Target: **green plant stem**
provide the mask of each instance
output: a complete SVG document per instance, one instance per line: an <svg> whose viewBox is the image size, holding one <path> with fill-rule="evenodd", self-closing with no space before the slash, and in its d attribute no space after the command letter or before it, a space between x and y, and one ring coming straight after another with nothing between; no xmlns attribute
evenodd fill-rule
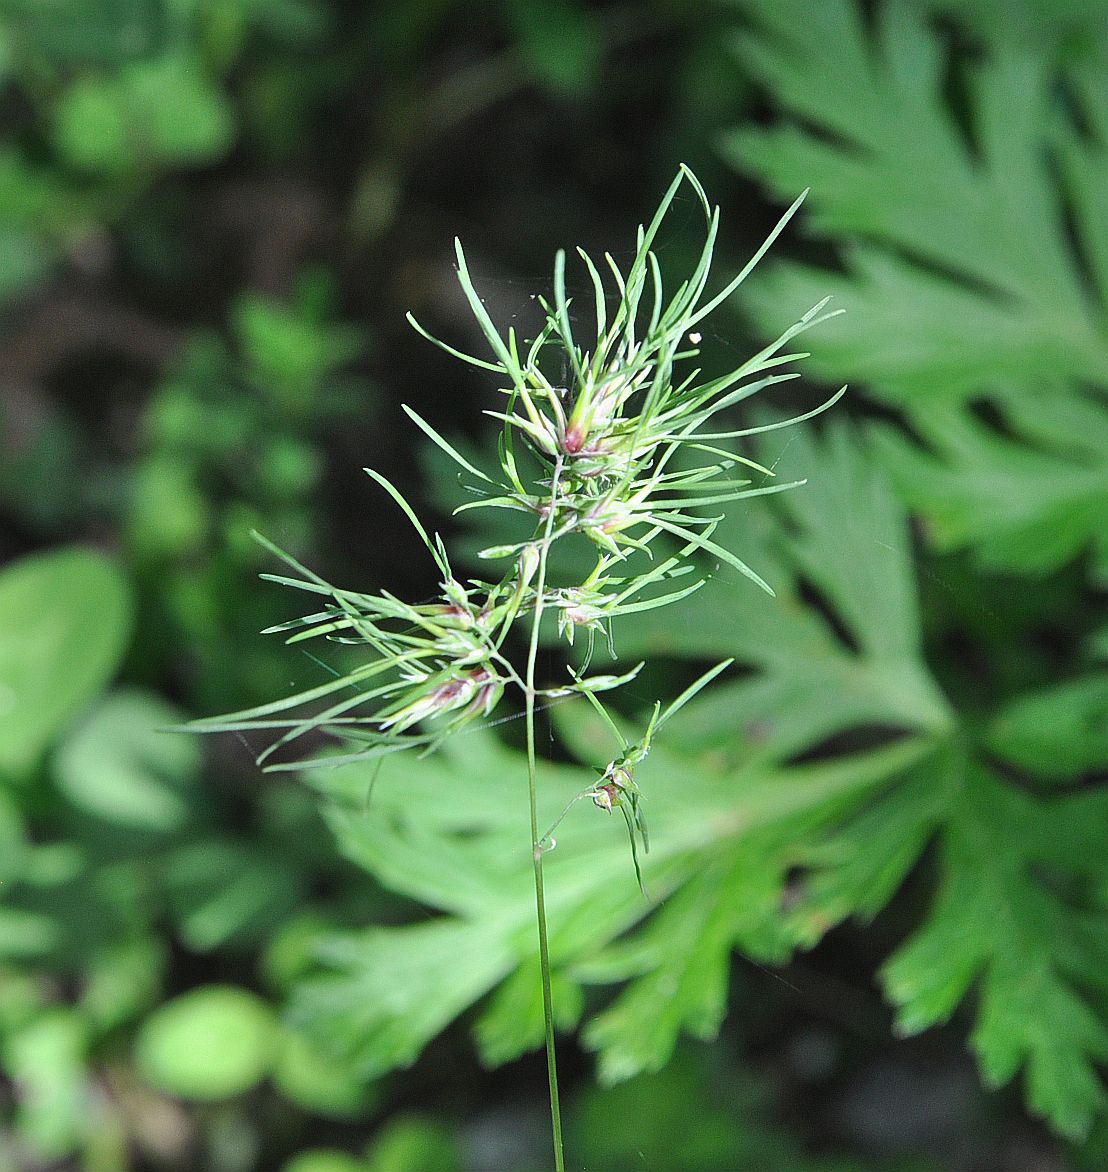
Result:
<svg viewBox="0 0 1108 1172"><path fill-rule="evenodd" d="M543 849L539 834L537 799L537 773L535 727L535 671L547 567L561 468L561 458L557 457L551 481L550 502L544 534L539 547L539 560L536 579L536 600L533 612L525 680L526 729L531 836L543 1001L546 1050L556 1172L564 1172L563 1146L556 1059L548 938L543 877Z"/></svg>

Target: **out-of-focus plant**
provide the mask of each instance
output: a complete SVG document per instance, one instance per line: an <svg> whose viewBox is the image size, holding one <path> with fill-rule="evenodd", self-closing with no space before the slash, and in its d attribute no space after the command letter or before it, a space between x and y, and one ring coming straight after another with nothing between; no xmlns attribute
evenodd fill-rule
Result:
<svg viewBox="0 0 1108 1172"><path fill-rule="evenodd" d="M75 1150L118 1146L119 1119L95 1110L89 1053L122 1024L146 1009L156 994L164 958L132 879L135 863L122 857L109 835L99 838L80 832L84 819L106 828L118 813L127 834L157 833L187 817L187 799L200 759L186 739L116 733L98 754L90 705L112 709L112 698L99 698L117 670L132 631L133 595L118 567L91 551L71 549L24 559L0 573L0 820L3 848L0 852L0 1058L15 1087L8 1124L27 1161L60 1159ZM129 705L153 722L174 718L176 711L150 695L116 694L114 709ZM41 784L44 758L56 747L54 787ZM58 980L74 982L73 997L59 995Z"/></svg>
<svg viewBox="0 0 1108 1172"><path fill-rule="evenodd" d="M198 334L144 410L142 454L136 464L125 522L126 539L147 604L159 608L147 625L149 659L165 650L167 630L190 647L192 681L206 700L257 693L274 677L274 656L259 652L250 633L274 619L264 600L260 606L241 588L242 574L259 563L258 548L249 535L259 525L278 533L299 553L308 551L316 517L307 503L325 468L321 440L356 411L363 420L373 408L366 383L343 369L365 348L364 333L351 325L331 321L331 283L325 276L308 274L290 305L257 295L242 295L230 309L231 344L214 334Z"/></svg>
<svg viewBox="0 0 1108 1172"><path fill-rule="evenodd" d="M223 824L223 800L202 777L202 761L194 738L164 731L184 718L182 711L146 689L109 686L134 635L134 589L115 564L90 550L72 548L22 559L0 573L0 1063L12 1085L0 1115L5 1141L0 1153L21 1167L80 1154L90 1165L123 1172L129 1144L148 1145L140 1116L152 1107L175 1118L176 1146L207 1143L202 1122L190 1122L173 1103L231 1101L269 1078L287 1105L332 1118L363 1118L375 1094L348 1066L323 1059L305 1037L279 1023L275 1006L287 994L290 973L305 962L311 931L341 921L342 884L310 804L283 786L259 800L250 834L230 832ZM269 996L214 984L167 1002L171 940L193 954L228 952L266 945ZM322 875L330 875L331 898L320 902L310 894ZM134 1037L136 1058L130 1074L126 1050Z"/></svg>
<svg viewBox="0 0 1108 1172"><path fill-rule="evenodd" d="M981 568L1035 576L1049 574L1090 548L1094 574L1108 578L1105 512L1108 508L1108 415L1102 393L1108 382L1108 254L1104 210L1108 203L1108 109L1104 38L1089 35L1108 11L1103 3L1086 6L1090 26L1058 61L1045 35L1034 52L995 23L980 61L951 60L943 42L913 5L884 3L875 35L868 34L853 2L836 0L809 22L798 22L799 4L742 3L759 31L735 38L735 51L785 111L806 123L736 131L723 142L728 155L784 192L803 174L816 192L811 229L839 245L845 272L782 264L747 301L763 326L786 304L829 289L851 309L831 331L814 369L832 380L847 369L865 378L868 395L896 411L910 430L879 427L875 432L899 493L926 520L929 543L940 550L969 549ZM948 68L965 82L965 107L954 111L944 96Z"/></svg>
<svg viewBox="0 0 1108 1172"><path fill-rule="evenodd" d="M954 705L939 704L934 754L927 769L801 852L812 872L790 917L806 944L848 913L874 914L928 842L936 842L934 904L881 972L902 1033L912 1034L947 1020L976 992L970 1043L988 1084L1003 1085L1023 1069L1028 1104L1062 1133L1082 1138L1106 1106L1103 1065L1108 1053L1108 869L1108 790L1092 783L1108 763L1108 685L1084 579L1102 587L1108 573L1108 235L1108 43L1105 5L1010 5L941 2L934 9L957 12L971 30L953 43L921 4L877 4L872 27L853 0L819 5L739 0L746 27L732 37L736 56L764 87L778 115L770 126L736 130L723 141L726 155L782 193L802 175L815 193L810 228L835 246L842 269L783 263L747 294L745 306L764 327L819 288L851 310L830 328L812 368L829 380L856 380L891 416L866 431L901 500L922 518L927 578L942 593L932 652ZM859 532L854 582L822 587L864 655L876 649L881 673L914 657L888 611L897 594L860 587L895 559L883 534ZM848 724L818 710L809 669L791 690L787 717L758 702L749 717L799 728L794 750ZM864 632L883 609L889 621L874 644ZM910 693L888 677L888 699ZM880 722L903 727L907 711Z"/></svg>
<svg viewBox="0 0 1108 1172"><path fill-rule="evenodd" d="M597 697L627 683L639 673L587 675L570 667L568 681L540 687L537 662L543 616L555 615L561 635L572 645L574 629L611 634L613 619L663 607L690 596L708 580L695 557L704 553L726 563L772 594L764 580L734 553L711 538L723 514L704 514L704 508L785 491L803 482L775 483L771 469L718 447L719 441L778 430L825 410L839 395L800 417L747 429L705 430L727 408L795 375L775 372L799 356L784 349L794 337L831 316L822 301L771 344L725 375L706 379L695 365L700 325L748 276L801 203L796 201L747 265L719 293L707 294L719 218L692 172L681 169L648 226L639 228L634 259L625 272L605 253L602 271L584 250L577 250L592 283L594 328L585 344L574 336L566 292L564 252L555 259L553 298L539 298L546 321L533 340L497 330L473 285L461 244L457 245L459 281L495 360L477 358L431 338L453 356L498 376L506 409L488 412L503 422L496 475L483 472L410 408L413 421L462 468L475 499L461 508L491 508L522 514L529 532L518 541L483 549L481 557L510 564L498 581L458 580L442 539L430 537L406 500L387 479L367 469L406 514L441 573L441 596L413 606L386 592L374 596L335 587L278 550L297 577L267 576L318 597L321 609L279 627L293 643L320 637L357 646L369 659L324 684L246 711L193 723L198 731L286 730L258 758L262 764L277 750L321 728L352 742L349 753L320 763L366 762L413 747L431 753L474 719L487 718L510 689L525 706L532 873L539 934L539 963L556 1167L564 1168L554 1038L554 1015L543 862L559 824L580 797L625 816L636 875L649 844L636 772L649 753L654 735L731 662L726 660L697 678L664 710L657 703L642 736L629 741ZM540 832L536 707L573 695L585 696L615 738L619 751L545 832ZM706 214L706 239L691 273L667 296L653 245L676 195L687 183ZM587 541L595 548L595 563L587 576L555 583L550 553L562 539ZM528 629L525 665L512 663L510 637L518 622Z"/></svg>
<svg viewBox="0 0 1108 1172"><path fill-rule="evenodd" d="M47 275L55 261L97 228L118 222L162 178L225 160L245 128L253 136L264 124L275 123L286 134L302 124L329 72L318 70L318 49L333 25L333 6L325 0L286 0L261 6L247 0L180 6L160 0L133 0L108 7L85 0L65 4L65 10L24 0L4 0L0 7L6 81L18 91L24 110L0 155L0 245L7 260L0 295L20 292ZM245 56L251 64L247 101L238 102L229 77ZM256 106L281 102L280 118L254 117ZM296 87L294 77L298 60L304 84ZM308 83L309 63L315 72L314 84Z"/></svg>

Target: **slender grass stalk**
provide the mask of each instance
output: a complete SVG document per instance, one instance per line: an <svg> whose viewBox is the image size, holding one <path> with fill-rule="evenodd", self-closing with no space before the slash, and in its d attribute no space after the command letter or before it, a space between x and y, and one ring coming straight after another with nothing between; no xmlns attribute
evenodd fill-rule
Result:
<svg viewBox="0 0 1108 1172"><path fill-rule="evenodd" d="M551 503L547 514L543 539L539 546L536 580L537 600L533 610L525 676L526 734L531 840L543 1002L545 1041L556 1172L564 1172L563 1144L556 1056L547 922L546 918L543 867L544 846L539 834L535 718L535 673L547 569L555 512L554 503L556 499L561 472L561 458L557 457L551 483Z"/></svg>

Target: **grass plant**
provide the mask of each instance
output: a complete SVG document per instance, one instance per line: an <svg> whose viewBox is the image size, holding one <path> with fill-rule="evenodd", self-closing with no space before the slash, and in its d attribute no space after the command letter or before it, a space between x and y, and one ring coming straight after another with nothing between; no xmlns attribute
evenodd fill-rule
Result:
<svg viewBox="0 0 1108 1172"><path fill-rule="evenodd" d="M269 629L295 644L319 638L355 645L366 652L365 662L310 689L246 710L193 723L198 732L267 730L274 738L257 760L268 770L376 759L408 749L429 753L468 723L489 717L507 693L514 693L525 714L531 840L555 1166L563 1169L543 863L562 818L541 833L537 799L536 715L540 705L577 694L593 706L613 735L616 753L577 796L625 819L637 880L649 842L635 771L666 721L731 664L727 659L705 672L664 709L657 703L641 737L630 743L600 697L635 678L643 664L620 673L589 673L592 647L598 633L613 645L613 622L622 615L676 604L703 586L715 564L724 563L772 595L770 585L734 552L712 539L725 504L795 488L804 481L777 482L771 470L723 445L750 435L800 423L834 405L843 391L798 416L755 427L734 427L724 413L761 391L799 376L785 367L806 355L789 350L791 340L835 314L823 300L747 361L723 375L703 378L698 362L701 323L743 283L797 211L804 195L792 204L748 263L718 291L708 293L720 217L692 172L682 166L648 225L638 227L634 259L624 271L608 253L599 262L577 249L592 294L586 337L575 334L578 312L567 293L565 252L556 254L552 295L537 298L546 320L533 340L496 328L477 291L460 241L456 245L459 282L489 347L489 358L465 353L408 319L419 332L457 359L494 374L502 401L487 413L500 421L494 473L469 460L427 420L405 406L415 425L457 464L472 498L459 509L499 509L521 515L525 533L519 540L484 548L479 557L504 569L489 578L459 578L441 536L430 534L401 492L377 471L366 470L410 521L440 574L440 594L429 602L410 604L385 591L371 594L335 587L260 536L290 572L263 576L311 595L315 606L306 616ZM690 273L667 295L654 246L661 226L683 189L691 190L704 215L704 242ZM547 627L566 645L584 637L584 657L566 658L566 678L549 682L537 678L538 651ZM550 555L559 541L587 541L595 556L588 574L574 581L557 576ZM320 730L340 738L345 751L307 760L277 757Z"/></svg>

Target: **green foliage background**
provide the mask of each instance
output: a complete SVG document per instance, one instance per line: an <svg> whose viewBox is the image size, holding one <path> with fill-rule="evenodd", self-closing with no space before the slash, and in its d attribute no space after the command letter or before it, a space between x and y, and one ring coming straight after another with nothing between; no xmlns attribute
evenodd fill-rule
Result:
<svg viewBox="0 0 1108 1172"><path fill-rule="evenodd" d="M589 806L574 809L547 864L556 1004L562 1016L570 1166L591 1169L1102 1169L1108 1159L1108 620L1108 6L1098 0L744 0L642 3L265 0L0 0L0 869L0 1169L424 1172L545 1167L544 1083L522 764L516 723L462 735L436 758L389 762L366 809L367 771L357 766L264 780L234 736L205 743L167 728L319 682L329 665L257 635L296 604L255 577L269 566L255 528L334 580L420 598L433 586L433 566L358 470L378 466L470 551L500 538L451 521L457 479L399 410L407 401L478 461L491 389L406 329L406 309L464 350L478 346L451 273L453 234L462 236L493 320L526 330L557 246L622 251L683 160L724 208L720 262L741 264L801 188L812 194L767 267L707 324L704 351L723 370L829 293L846 312L810 335L809 386L762 409L777 418L846 381L853 391L818 427L770 434L751 453L805 488L738 508L716 535L775 586L775 600L726 570L663 621L632 615L615 635L621 661L650 660L625 704L629 721L726 654L740 665L668 724L640 777L653 833L641 899L619 829ZM587 707L552 708L543 792L551 821L610 750ZM678 229L658 249L678 269L690 243Z"/></svg>

